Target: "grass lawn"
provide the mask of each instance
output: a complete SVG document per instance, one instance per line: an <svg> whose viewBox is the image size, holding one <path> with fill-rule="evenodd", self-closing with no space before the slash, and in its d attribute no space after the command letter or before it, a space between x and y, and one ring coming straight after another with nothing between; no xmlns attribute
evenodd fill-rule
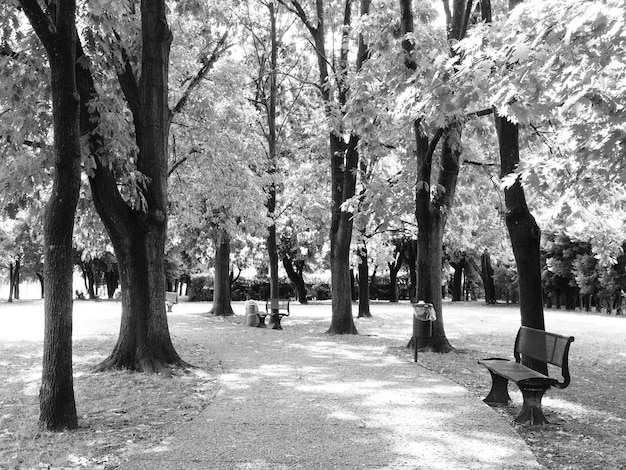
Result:
<svg viewBox="0 0 626 470"><path fill-rule="evenodd" d="M198 314L209 310L209 304L180 302L169 317L175 345L182 357L200 368L189 372L178 371L171 379L119 371L94 374L90 370L112 350L119 326L120 306L113 302L76 301L74 317L74 361L75 385L80 427L78 431L58 434L43 432L37 428L38 390L41 373L43 322L43 304L40 300L10 304L0 303L0 469L65 468L113 469L131 454L155 445L184 421L191 419L210 403L218 388L219 361L199 339L202 332ZM546 314L546 330L577 337L570 351L571 385L565 390L550 390L544 400L544 412L551 424L541 427L513 424L521 403L521 395L515 386L510 387L513 404L498 410L530 445L540 462L549 468L626 468L626 407L623 390L626 373L626 318L548 310ZM475 362L478 358L492 356L511 357L514 338L519 324L519 312L516 306L490 306L474 303L445 303L443 315L448 338L457 351L450 354L419 353L419 363L461 384L478 397L485 397L490 385L489 373ZM357 319L360 341L384 342L390 352L412 361L412 353L405 348L411 333L412 311L409 305L374 302L372 306L373 319ZM286 329L299 330L299 324L327 329L330 315L330 304L322 303L304 306L292 304L292 314L282 323ZM243 322L244 304L234 303L236 316L228 321Z"/></svg>

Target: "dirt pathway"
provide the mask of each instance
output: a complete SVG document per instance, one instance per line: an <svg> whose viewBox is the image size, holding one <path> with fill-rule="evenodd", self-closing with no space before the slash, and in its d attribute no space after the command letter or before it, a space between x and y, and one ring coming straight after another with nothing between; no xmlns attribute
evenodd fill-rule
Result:
<svg viewBox="0 0 626 470"><path fill-rule="evenodd" d="M516 469L541 468L516 432L496 413L461 387L410 362L404 362L387 352L388 336L329 337L322 332L327 321L303 311L286 319L284 331L244 327L240 316L225 321L191 312L187 315L177 315L171 330L209 348L220 358L223 369L220 390L215 400L202 414L181 428L160 445L134 458L123 469L379 469Z"/></svg>

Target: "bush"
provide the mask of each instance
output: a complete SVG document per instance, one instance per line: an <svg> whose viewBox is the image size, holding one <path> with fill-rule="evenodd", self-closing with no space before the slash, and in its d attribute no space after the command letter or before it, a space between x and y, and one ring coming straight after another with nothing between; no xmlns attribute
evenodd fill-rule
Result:
<svg viewBox="0 0 626 470"><path fill-rule="evenodd" d="M494 272L493 279L494 279L496 299L500 300L504 300L508 303L519 303L519 293L517 279L517 272L515 266L497 265L499 266L494 266Z"/></svg>
<svg viewBox="0 0 626 470"><path fill-rule="evenodd" d="M213 301L213 280L210 276L204 275L198 275L193 277L192 275L187 294L189 301Z"/></svg>
<svg viewBox="0 0 626 470"><path fill-rule="evenodd" d="M327 300L331 298L331 289L329 283L318 283L314 285L310 288L311 296L318 300Z"/></svg>

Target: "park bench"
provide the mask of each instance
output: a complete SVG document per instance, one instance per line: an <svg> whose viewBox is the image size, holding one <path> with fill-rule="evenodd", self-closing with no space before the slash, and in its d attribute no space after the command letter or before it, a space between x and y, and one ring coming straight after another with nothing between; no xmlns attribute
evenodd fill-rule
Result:
<svg viewBox="0 0 626 470"><path fill-rule="evenodd" d="M165 296L165 302L167 307L167 311L171 313L173 305L178 303L178 296L177 292L170 292L166 291Z"/></svg>
<svg viewBox="0 0 626 470"><path fill-rule="evenodd" d="M501 358L488 358L477 361L491 372L492 381L492 387L484 401L491 405L500 405L508 403L510 399L507 386L509 380L517 384L523 395L523 406L515 421L519 423L530 421L531 424L540 424L548 422L542 412L541 400L546 391L551 387L564 388L568 386L570 382L568 358L570 344L574 341L574 337L560 335L522 326L519 330L514 344L514 355L515 361ZM555 368L560 369L561 381L543 374L521 364L522 357L530 358Z"/></svg>
<svg viewBox="0 0 626 470"><path fill-rule="evenodd" d="M289 305L290 301L287 299L267 299L265 307L265 312L258 312L259 319L259 323L258 327L265 328L265 318L267 315L274 316L274 324L273 329L282 329L281 322L282 317L290 315Z"/></svg>

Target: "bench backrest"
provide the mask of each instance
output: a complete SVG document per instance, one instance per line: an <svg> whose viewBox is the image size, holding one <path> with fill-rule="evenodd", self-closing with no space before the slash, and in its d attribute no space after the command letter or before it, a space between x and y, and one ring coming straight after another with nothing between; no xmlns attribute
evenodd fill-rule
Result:
<svg viewBox="0 0 626 470"><path fill-rule="evenodd" d="M289 310L289 299L268 299L266 302L266 308L268 305L270 309L275 310Z"/></svg>
<svg viewBox="0 0 626 470"><path fill-rule="evenodd" d="M565 387L569 384L570 378L569 374L568 357L570 345L575 339L571 336L564 336L540 330L522 326L518 332L515 344L514 353L516 362L521 362L521 356L529 357L539 361L559 367L564 380L562 386Z"/></svg>

